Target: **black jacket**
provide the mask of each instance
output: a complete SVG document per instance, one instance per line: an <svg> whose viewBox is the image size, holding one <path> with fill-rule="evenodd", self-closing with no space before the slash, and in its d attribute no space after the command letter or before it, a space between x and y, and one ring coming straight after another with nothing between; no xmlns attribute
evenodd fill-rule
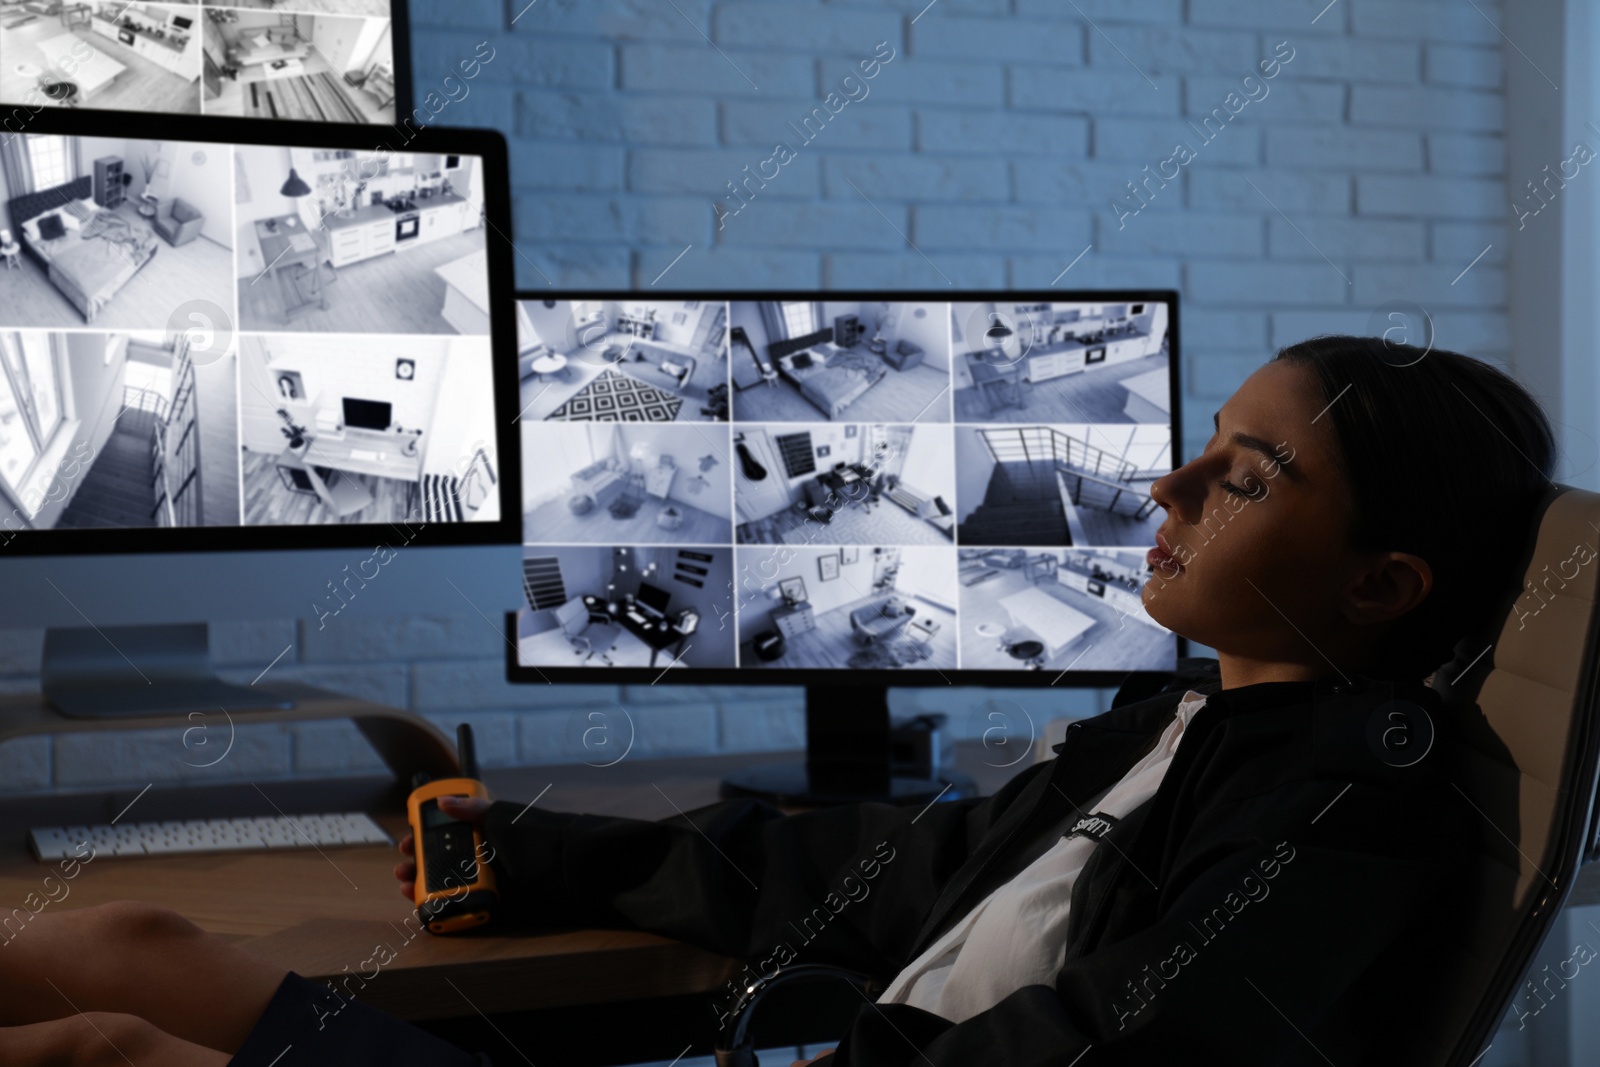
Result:
<svg viewBox="0 0 1600 1067"><path fill-rule="evenodd" d="M1445 770L1450 731L1432 689L1360 679L1260 683L1224 691L1212 674L1191 686L1211 697L1191 722L1156 795L1102 838L1073 890L1065 963L1053 986L1028 986L960 1025L904 1005L863 1006L829 1067L1073 1064L1089 1048L1084 1067L1112 1064L1389 1064L1410 995L1428 981L1429 947L1445 934L1440 895L1463 869L1479 826ZM546 812L496 803L486 829L515 904L544 924L645 929L749 961L751 971L770 972L789 961L834 963L889 980L960 916L1042 850L1081 804L1120 779L1172 719L1185 684L1072 725L1056 760L1030 767L990 798L936 804L924 811L870 803L786 817L759 801L729 801L658 823ZM718 1011L737 1006L730 991Z"/></svg>

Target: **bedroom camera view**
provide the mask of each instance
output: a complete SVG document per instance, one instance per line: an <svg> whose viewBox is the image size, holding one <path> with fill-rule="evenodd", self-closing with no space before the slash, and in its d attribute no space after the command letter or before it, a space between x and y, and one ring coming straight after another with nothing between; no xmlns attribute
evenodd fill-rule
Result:
<svg viewBox="0 0 1600 1067"><path fill-rule="evenodd" d="M1143 561L1162 517L1149 486L1173 468L1167 304L841 302L696 300L642 302L581 298L520 301L525 582L517 656L528 667L712 665L708 630L728 634L727 664L750 669L1171 669L1176 641L1143 611L1139 596L1151 573ZM685 562L710 592L680 658L668 610L637 606L640 567L675 559L681 545L708 558ZM731 406L703 403L718 385L732 396ZM664 583L678 605L681 580Z"/></svg>
<svg viewBox="0 0 1600 1067"><path fill-rule="evenodd" d="M843 421L950 422L950 343L947 305L922 303L786 301L782 302L733 302L731 313L736 420L751 422L812 422L820 418Z"/></svg>
<svg viewBox="0 0 1600 1067"><path fill-rule="evenodd" d="M470 318L489 285L480 229L469 238L481 251L437 283L423 282L442 315L354 321L342 332L294 332L266 319L233 333L245 280L234 275L235 243L247 249L240 262L261 254L254 216L234 206L293 200L276 185L249 187L250 161L328 154L349 174L372 163L354 153L173 141L118 140L23 134L0 145L8 224L0 228L0 508L7 532L74 528L497 522L502 512L491 346L486 317ZM478 159L434 156L389 179L414 189L434 163L475 189ZM716 505L715 490L701 497L685 478L658 498L674 502L685 522ZM327 262L307 257L277 278L288 291L313 292ZM295 236L327 235L313 215ZM355 285L338 293L353 310L362 292ZM656 464L676 462L676 450L649 451ZM634 452L655 446L630 440L618 447ZM722 483L725 528L732 492ZM453 315L470 329L439 328ZM458 222L469 199L453 201Z"/></svg>
<svg viewBox="0 0 1600 1067"><path fill-rule="evenodd" d="M164 328L180 304L202 300L223 309L232 307L231 283L234 236L228 190L231 184L230 145L21 134L0 143L0 169L7 211L0 238L0 323L20 327L57 328L83 326L118 329Z"/></svg>
<svg viewBox="0 0 1600 1067"><path fill-rule="evenodd" d="M396 118L393 50L389 0L232 0L225 4L146 3L121 0L8 0L0 5L0 103L180 114L205 114L328 122L393 123Z"/></svg>

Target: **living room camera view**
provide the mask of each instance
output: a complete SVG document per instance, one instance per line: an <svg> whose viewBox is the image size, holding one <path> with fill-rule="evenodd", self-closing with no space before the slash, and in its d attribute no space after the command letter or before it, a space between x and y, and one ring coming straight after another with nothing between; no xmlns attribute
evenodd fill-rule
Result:
<svg viewBox="0 0 1600 1067"><path fill-rule="evenodd" d="M395 88L389 0L230 0L225 5L87 0L5 0L0 9L0 103L42 107L74 107L175 114L210 114L275 119L392 124L395 120Z"/></svg>
<svg viewBox="0 0 1600 1067"><path fill-rule="evenodd" d="M523 421L521 426L526 456L537 458L523 465L524 541L620 544L725 544L729 541L733 494L727 475L726 453L714 438L708 439L693 426L590 422L577 426Z"/></svg>
<svg viewBox="0 0 1600 1067"><path fill-rule="evenodd" d="M1142 561L1163 516L1149 489L1173 464L1166 384L1166 305L988 304L774 301L526 300L519 305L522 383L523 538L530 565L542 573L610 552L607 574L640 564L617 556L625 545L655 561L681 546L708 554L708 575L730 560L718 618L737 636L728 652L740 668L865 669L1056 669L1082 655L1080 669L1170 668L1175 642L1140 607L1140 590L1150 574ZM662 617L596 587L595 565L586 564L584 588L537 595L531 578L518 648L526 666L650 665L644 650L668 651ZM1008 361L1019 371L1008 383L1030 418L1003 417L982 398L1002 387L959 385L962 365L993 370ZM1069 333L1081 357L1034 366L1030 361L1067 351ZM701 403L718 383L733 393L732 406ZM616 646L633 630L652 639L624 654ZM573 636L598 625L601 653ZM1127 378L1154 372L1163 386L1129 386ZM978 407L960 401L960 389L976 390ZM1130 633L1097 646L1112 626ZM980 352L959 339L980 337Z"/></svg>
<svg viewBox="0 0 1600 1067"><path fill-rule="evenodd" d="M395 90L388 0L259 0L255 3L233 1L228 8L254 8L248 11L206 7L203 25L203 111L207 114L309 121L391 123L395 122ZM383 17L358 17L364 13Z"/></svg>
<svg viewBox="0 0 1600 1067"><path fill-rule="evenodd" d="M23 133L0 142L0 172L7 217L0 229L0 503L5 530L415 522L495 522L502 514L490 340L485 312L488 273L478 215L478 159L465 156L400 157L370 196L405 190L471 232L430 235L421 251L396 253L406 265L385 269L375 254L352 266L341 259L340 241L317 243L328 229L279 220L280 261L273 293L313 293L346 273L378 287L338 286L314 333L292 331L272 315L257 315L252 332L232 332L243 318L235 297L250 285L234 273L236 240L246 263L267 245L255 233L263 209L291 211L310 199L329 206L353 190L328 176L359 173L356 153L169 141L69 137ZM694 520L722 494L724 541L731 539L731 491L725 469L702 485L687 474L659 498L667 514L659 528ZM410 286L408 314L390 320L378 275L385 273ZM656 467L675 462L678 453L644 442ZM299 237L336 253L332 268L316 251L301 255ZM409 214L381 206L391 238ZM265 163L286 168L251 188ZM305 180L291 163L306 158Z"/></svg>
<svg viewBox="0 0 1600 1067"><path fill-rule="evenodd" d="M871 670L907 667L952 668L957 666L955 550L950 548L764 547L739 548L736 558L741 666Z"/></svg>
<svg viewBox="0 0 1600 1067"><path fill-rule="evenodd" d="M608 421L633 422L727 422L728 414L727 304L722 301L589 301L545 300L519 303L519 360L524 420L559 422Z"/></svg>

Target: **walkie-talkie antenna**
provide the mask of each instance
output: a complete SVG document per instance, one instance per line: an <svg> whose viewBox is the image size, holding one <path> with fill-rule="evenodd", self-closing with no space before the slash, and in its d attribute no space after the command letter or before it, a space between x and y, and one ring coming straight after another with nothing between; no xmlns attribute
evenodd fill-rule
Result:
<svg viewBox="0 0 1600 1067"><path fill-rule="evenodd" d="M460 723L457 729L458 760L462 777L473 779L477 779L479 775L473 733L469 723Z"/></svg>

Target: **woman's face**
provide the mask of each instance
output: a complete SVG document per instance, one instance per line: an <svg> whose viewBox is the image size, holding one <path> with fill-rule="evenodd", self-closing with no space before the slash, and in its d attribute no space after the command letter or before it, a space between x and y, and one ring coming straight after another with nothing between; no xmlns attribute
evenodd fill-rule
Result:
<svg viewBox="0 0 1600 1067"><path fill-rule="evenodd" d="M1230 658L1260 664L1302 664L1316 674L1352 666L1354 632L1345 605L1346 589L1362 561L1347 543L1353 502L1336 460L1336 435L1311 368L1275 360L1260 367L1220 408L1217 430L1201 455L1153 484L1150 494L1168 514L1156 537L1170 559L1151 553L1155 572L1141 594L1148 614L1168 629L1216 649L1225 662Z"/></svg>

